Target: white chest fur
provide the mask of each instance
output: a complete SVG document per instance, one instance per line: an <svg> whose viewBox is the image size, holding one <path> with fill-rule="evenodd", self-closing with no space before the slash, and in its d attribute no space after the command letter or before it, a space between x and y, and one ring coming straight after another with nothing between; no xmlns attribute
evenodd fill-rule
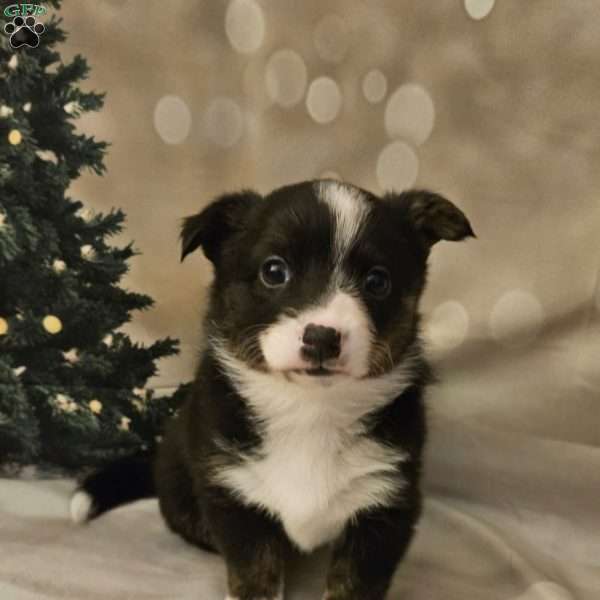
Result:
<svg viewBox="0 0 600 600"><path fill-rule="evenodd" d="M255 416L264 441L258 455L242 455L240 463L220 469L216 477L221 484L226 486L248 503L261 507L280 518L289 537L301 550L308 551L337 537L347 521L361 509L386 504L400 491L403 483L397 472L399 463L407 458L405 454L364 436L360 418L375 408L386 403L407 385L406 370L370 380L346 380L328 385L308 384L250 370L228 355L221 355L220 359L233 379L239 392L246 398Z"/></svg>

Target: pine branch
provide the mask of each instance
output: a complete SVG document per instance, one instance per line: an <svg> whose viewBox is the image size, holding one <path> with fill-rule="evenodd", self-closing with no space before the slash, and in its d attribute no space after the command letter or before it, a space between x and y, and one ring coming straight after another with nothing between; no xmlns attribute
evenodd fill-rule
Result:
<svg viewBox="0 0 600 600"><path fill-rule="evenodd" d="M0 207L0 266L2 273L0 303L0 460L22 465L32 461L71 471L98 465L140 448L153 449L164 423L184 396L183 392L162 399L145 390L148 380L158 373L158 360L179 353L178 342L168 337L146 345L134 342L120 328L131 320L134 311L151 309L154 301L148 296L119 286L136 251L131 243L119 247L109 244L109 238L123 231L126 215L118 208L89 217L81 214L84 204L67 196L67 189L85 168L100 176L106 172L104 160L109 144L76 130L79 115L103 109L105 95L79 87L91 73L86 59L81 54L64 64L58 47L66 38L60 18L51 16L36 52L14 52L3 37L0 41L0 104L9 109L0 121ZM17 131L14 143L8 143L8 132ZM59 9L60 0L51 0L45 4Z"/></svg>

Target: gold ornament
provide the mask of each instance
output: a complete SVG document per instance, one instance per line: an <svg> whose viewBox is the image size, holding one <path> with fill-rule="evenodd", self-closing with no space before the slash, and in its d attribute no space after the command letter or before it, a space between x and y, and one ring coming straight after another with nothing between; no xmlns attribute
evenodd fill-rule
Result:
<svg viewBox="0 0 600 600"><path fill-rule="evenodd" d="M80 251L82 258L88 259L92 260L95 256L95 251L92 245L88 244L81 246Z"/></svg>
<svg viewBox="0 0 600 600"><path fill-rule="evenodd" d="M77 212L76 210L76 215L83 219L84 221L88 222L92 220L94 216L94 211L90 208L80 208Z"/></svg>
<svg viewBox="0 0 600 600"><path fill-rule="evenodd" d="M143 412L145 409L144 403L142 401L135 399L131 401L133 405L137 410L139 412Z"/></svg>
<svg viewBox="0 0 600 600"><path fill-rule="evenodd" d="M102 410L102 404L99 400L95 399L94 399L90 401L88 405L91 411L95 414L99 414Z"/></svg>
<svg viewBox="0 0 600 600"><path fill-rule="evenodd" d="M47 332L51 334L55 334L59 333L62 329L62 324L61 320L57 317L53 315L49 315L43 318L42 324L44 328Z"/></svg>
<svg viewBox="0 0 600 600"><path fill-rule="evenodd" d="M60 393L55 395L55 400L56 404L60 406L64 406L68 404L68 403L73 400L68 396L64 394Z"/></svg>
<svg viewBox="0 0 600 600"><path fill-rule="evenodd" d="M60 393L55 396L54 400L55 404L61 411L65 412L72 413L76 411L78 407L74 400L70 396Z"/></svg>
<svg viewBox="0 0 600 600"><path fill-rule="evenodd" d="M71 101L64 105L64 109L66 113L70 115L74 115L81 110L81 106L76 102L75 101Z"/></svg>
<svg viewBox="0 0 600 600"><path fill-rule="evenodd" d="M0 317L0 335L6 335L8 331L9 327L8 323L4 318Z"/></svg>
<svg viewBox="0 0 600 600"><path fill-rule="evenodd" d="M56 155L53 151L49 150L38 150L37 152L36 150L36 154L40 160L42 160L46 162L51 162L55 164L58 164L58 159Z"/></svg>
<svg viewBox="0 0 600 600"><path fill-rule="evenodd" d="M122 417L118 428L123 431L128 431L130 427L131 420L129 417L123 416Z"/></svg>
<svg viewBox="0 0 600 600"><path fill-rule="evenodd" d="M22 135L20 131L16 129L14 129L10 131L8 136L8 140L11 145L17 145L21 143L22 139Z"/></svg>
<svg viewBox="0 0 600 600"><path fill-rule="evenodd" d="M79 356L77 351L74 347L67 352L63 352L63 356L66 361L72 364L79 362Z"/></svg>
<svg viewBox="0 0 600 600"><path fill-rule="evenodd" d="M63 261L59 259L55 259L52 264L53 269L57 274L63 272L66 268L66 263Z"/></svg>

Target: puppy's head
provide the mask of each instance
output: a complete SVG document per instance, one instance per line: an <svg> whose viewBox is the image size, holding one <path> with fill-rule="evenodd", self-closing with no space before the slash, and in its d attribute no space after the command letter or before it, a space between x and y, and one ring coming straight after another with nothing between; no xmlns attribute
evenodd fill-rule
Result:
<svg viewBox="0 0 600 600"><path fill-rule="evenodd" d="M182 259L199 246L216 269L207 323L209 336L252 369L283 374L291 380L320 382L379 375L395 367L416 339L418 320L417 305L425 283L427 258L432 245L441 240L458 240L474 235L468 220L458 208L437 194L418 190L380 197L348 184L328 180L305 182L281 188L264 197L250 191L222 196L198 214L185 219L182 230Z"/></svg>

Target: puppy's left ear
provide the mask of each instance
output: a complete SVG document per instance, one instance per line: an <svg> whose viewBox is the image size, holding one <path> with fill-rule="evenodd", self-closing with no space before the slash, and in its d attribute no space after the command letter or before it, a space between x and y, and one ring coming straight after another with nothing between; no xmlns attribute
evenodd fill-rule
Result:
<svg viewBox="0 0 600 600"><path fill-rule="evenodd" d="M470 224L464 213L450 201L438 194L424 190L410 190L397 195L388 196L392 203L400 208L408 219L412 228L417 233L427 250L440 240L457 241L462 240L467 237L476 237Z"/></svg>
<svg viewBox="0 0 600 600"><path fill-rule="evenodd" d="M218 198L197 214L184 218L181 229L181 262L190 253L201 246L205 255L213 264L218 261L224 242L235 233L243 230L248 213L254 205L263 198L251 189L236 193L226 194Z"/></svg>

